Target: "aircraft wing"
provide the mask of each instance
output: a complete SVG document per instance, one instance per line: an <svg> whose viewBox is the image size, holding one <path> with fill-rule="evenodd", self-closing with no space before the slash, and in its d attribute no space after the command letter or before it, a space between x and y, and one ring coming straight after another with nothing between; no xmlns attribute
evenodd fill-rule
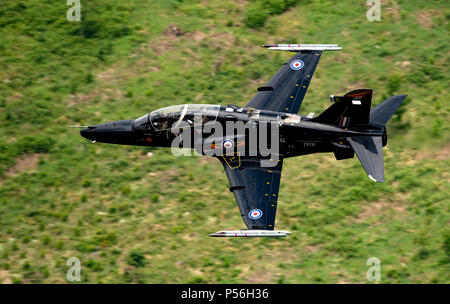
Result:
<svg viewBox="0 0 450 304"><path fill-rule="evenodd" d="M276 212L280 182L282 165L282 158L275 167L261 167L259 158L246 158L222 156L217 158L222 162L230 183L230 191L233 192L241 214L245 223L249 229L257 229L274 230Z"/></svg>
<svg viewBox="0 0 450 304"><path fill-rule="evenodd" d="M322 50L312 50L308 49L299 51L286 62L265 86L259 88L257 93L246 106L259 109L297 114L299 110L313 75L322 53Z"/></svg>

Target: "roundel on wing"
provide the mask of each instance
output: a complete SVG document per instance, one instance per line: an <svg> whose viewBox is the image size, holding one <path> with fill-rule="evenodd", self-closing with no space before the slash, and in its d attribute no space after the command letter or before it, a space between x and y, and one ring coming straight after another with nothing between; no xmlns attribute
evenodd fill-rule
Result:
<svg viewBox="0 0 450 304"><path fill-rule="evenodd" d="M290 68L293 70L299 70L303 68L304 64L305 63L301 60L295 60L290 63Z"/></svg>
<svg viewBox="0 0 450 304"><path fill-rule="evenodd" d="M225 149L229 149L233 148L234 144L233 141L227 139L222 142L222 147Z"/></svg>
<svg viewBox="0 0 450 304"><path fill-rule="evenodd" d="M260 209L252 209L249 213L249 218L254 220L258 219L262 217L263 213Z"/></svg>

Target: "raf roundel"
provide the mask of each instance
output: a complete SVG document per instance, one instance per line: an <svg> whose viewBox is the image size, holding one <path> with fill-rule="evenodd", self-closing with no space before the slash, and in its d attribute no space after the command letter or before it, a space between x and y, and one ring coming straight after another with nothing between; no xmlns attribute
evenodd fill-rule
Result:
<svg viewBox="0 0 450 304"><path fill-rule="evenodd" d="M263 213L260 209L254 209L249 212L249 218L254 220L258 219L262 217Z"/></svg>
<svg viewBox="0 0 450 304"><path fill-rule="evenodd" d="M222 145L224 149L231 149L234 145L232 141L227 139L223 141Z"/></svg>
<svg viewBox="0 0 450 304"><path fill-rule="evenodd" d="M291 62L290 67L293 70L299 70L303 68L304 64L305 63L301 60L295 60Z"/></svg>

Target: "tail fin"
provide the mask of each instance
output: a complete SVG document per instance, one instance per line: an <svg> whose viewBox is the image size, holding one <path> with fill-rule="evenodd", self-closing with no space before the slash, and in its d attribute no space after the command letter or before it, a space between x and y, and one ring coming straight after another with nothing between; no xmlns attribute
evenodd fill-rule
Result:
<svg viewBox="0 0 450 304"><path fill-rule="evenodd" d="M335 103L318 116L312 119L312 121L327 124L340 126L345 128L351 125L367 125L369 122L370 111L372 95L372 90L368 89L359 89L350 92L343 96L332 96L331 98Z"/></svg>
<svg viewBox="0 0 450 304"><path fill-rule="evenodd" d="M348 141L356 154L367 174L373 181L378 182L384 182L384 167L382 149L382 137L364 136L359 137L352 137L347 138Z"/></svg>
<svg viewBox="0 0 450 304"><path fill-rule="evenodd" d="M380 104L373 108L370 112L370 124L371 124L377 127L384 127L391 117L402 103L407 96L408 95L396 95L398 96L393 96L389 98Z"/></svg>

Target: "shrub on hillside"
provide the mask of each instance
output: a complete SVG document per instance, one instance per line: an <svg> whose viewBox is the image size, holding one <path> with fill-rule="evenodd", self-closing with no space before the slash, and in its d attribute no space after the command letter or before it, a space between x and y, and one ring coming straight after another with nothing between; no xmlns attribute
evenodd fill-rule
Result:
<svg viewBox="0 0 450 304"><path fill-rule="evenodd" d="M50 136L37 134L32 136L25 136L19 139L15 145L16 149L18 155L31 152L38 153L46 153L50 152L50 151L53 146L55 142Z"/></svg>
<svg viewBox="0 0 450 304"><path fill-rule="evenodd" d="M270 15L275 15L280 14L287 10L289 7L293 6L298 2L291 0L255 0L250 3L247 7L245 13L245 17L244 21L247 26L251 28L259 28L263 26Z"/></svg>
<svg viewBox="0 0 450 304"><path fill-rule="evenodd" d="M134 250L130 252L127 258L127 260L128 264L137 267L141 267L145 266L146 263L144 255L139 251L135 250Z"/></svg>
<svg viewBox="0 0 450 304"><path fill-rule="evenodd" d="M253 28L259 28L263 26L267 19L269 15L268 11L264 9L260 2L256 1L256 2L251 3L247 8L245 12L245 19L244 21L247 26Z"/></svg>

